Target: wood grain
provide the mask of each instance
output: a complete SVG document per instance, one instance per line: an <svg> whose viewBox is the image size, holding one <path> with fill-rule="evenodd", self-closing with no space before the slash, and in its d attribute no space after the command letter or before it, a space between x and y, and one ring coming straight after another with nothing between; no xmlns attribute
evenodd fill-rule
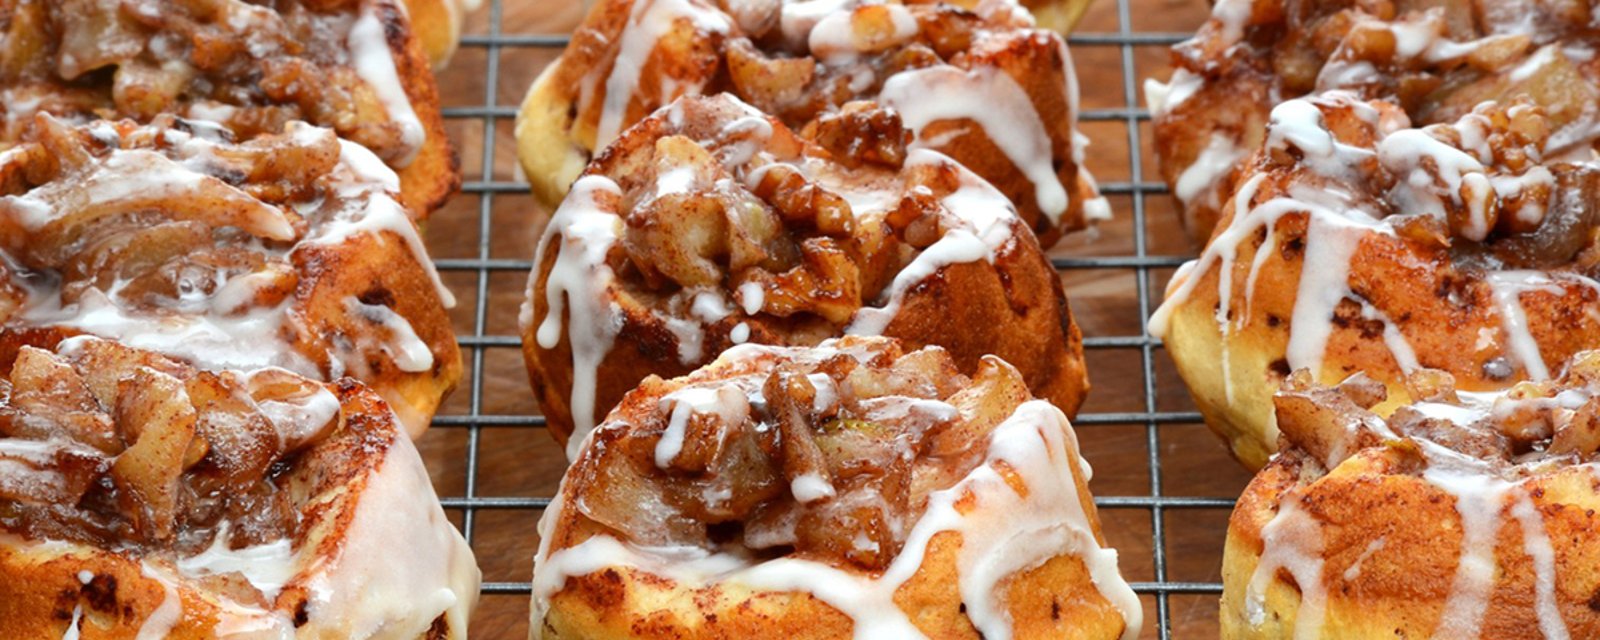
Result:
<svg viewBox="0 0 1600 640"><path fill-rule="evenodd" d="M1081 424L1078 429L1085 454L1096 470L1092 488L1098 496L1149 496L1157 476L1164 496L1235 497L1250 479L1202 424ZM435 258L530 260L547 214L523 193L460 194L431 220L426 238ZM541 428L483 426L476 435L477 470L471 496L549 496L556 490L565 459ZM1156 348L1151 363L1153 399L1147 398L1143 352L1140 348L1095 349L1088 354L1093 387L1085 413L1144 412L1148 403L1161 412L1193 412L1192 404L1164 352ZM1062 272L1073 311L1087 336L1141 336L1140 284L1154 306L1171 271L1157 268L1143 277L1132 268L1093 268ZM498 77L486 79L491 52L483 46L464 46L439 77L445 107L515 107L532 79L559 52L548 48L506 47L498 51ZM536 415L519 351L510 345L466 350L468 377L446 404L443 415ZM1073 48L1085 110L1142 107L1142 80L1169 76L1166 46L1132 47L1133 103L1127 101L1122 47L1077 45ZM1167 581L1218 582L1227 509L1166 509L1161 512ZM460 301L451 314L459 335L513 336L526 278L522 271L498 270L482 276L471 270L444 273ZM536 510L479 510L473 518L472 542L487 582L527 582L537 546ZM1140 122L1131 135L1125 120L1082 123L1081 130L1092 139L1087 164L1102 183L1158 180L1147 123ZM448 123L468 182L518 180L510 119L452 118ZM1156 582L1152 528L1156 520L1149 508L1102 509L1107 535L1120 552L1125 575L1132 581ZM468 456L473 437L469 428L440 426L419 441L440 497L468 496ZM1137 255L1134 197L1111 196L1116 217L1093 233L1066 239L1052 252L1057 257L1127 257ZM566 0L503 0L500 33L519 35L566 33L582 18L583 4ZM1130 31L1189 33L1202 22L1208 10L1203 0L1130 0ZM528 597L519 594L484 596L471 630L477 638L524 638L527 633ZM1146 256L1187 256L1193 251L1181 234L1168 195L1154 194L1143 199ZM1215 594L1173 595L1167 600L1174 638L1213 638L1217 635ZM1122 27L1114 0L1097 0L1079 27L1080 33L1117 33ZM490 34L488 6L467 20L467 34ZM1156 597L1146 595L1146 638L1158 638ZM1130 139L1136 139L1142 153L1131 154ZM1160 460L1159 474L1152 473L1151 459ZM487 209L489 220L480 225L480 212ZM477 313L483 307L481 335ZM451 515L461 525L464 513Z"/></svg>

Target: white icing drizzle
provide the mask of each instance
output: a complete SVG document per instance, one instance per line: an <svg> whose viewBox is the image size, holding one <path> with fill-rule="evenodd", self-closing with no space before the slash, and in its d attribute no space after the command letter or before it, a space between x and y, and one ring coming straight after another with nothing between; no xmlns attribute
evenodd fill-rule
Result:
<svg viewBox="0 0 1600 640"><path fill-rule="evenodd" d="M1559 296L1564 292L1547 274L1534 271L1502 271L1488 274L1487 281L1491 289L1493 299L1501 317L1502 327L1509 342L1509 352L1524 368L1531 380L1549 379L1549 371L1543 358L1537 341L1530 332L1525 311L1520 301L1521 295L1531 292L1547 292Z"/></svg>
<svg viewBox="0 0 1600 640"><path fill-rule="evenodd" d="M385 28L376 11L377 2L365 2L360 16L351 27L347 39L352 66L358 75L372 89L387 112L391 122L400 128L401 138L405 151L403 157L392 159L394 166L404 168L412 162L423 145L426 133L400 80L397 68L385 34Z"/></svg>
<svg viewBox="0 0 1600 640"><path fill-rule="evenodd" d="M1520 493L1519 498L1513 502L1509 512L1518 522L1522 530L1524 550L1532 562L1534 574L1535 608L1540 629L1547 640L1567 640L1570 635L1556 602L1555 585L1555 565L1554 550L1540 514L1526 491Z"/></svg>
<svg viewBox="0 0 1600 640"><path fill-rule="evenodd" d="M532 629L541 630L551 597L561 590L568 579L615 566L632 567L675 580L690 588L713 583L734 584L761 590L808 593L854 619L854 637L863 640L888 637L918 638L925 637L893 602L893 593L921 568L928 544L938 532L959 532L962 541L957 560L958 589L971 621L986 638L1011 639L1011 621L1000 600L1002 580L1067 553L1083 560L1098 591L1120 612L1127 626L1122 638L1136 638L1143 621L1139 600L1118 573L1116 552L1097 544L1071 470L1080 464L1074 436L1064 414L1048 403L1035 400L1022 405L990 435L987 461L951 488L929 494L926 513L915 523L901 552L877 579L808 560L784 558L751 564L746 558L694 548L643 548L597 534L574 547L552 551L550 541L564 508L565 486L540 520L541 545L535 564ZM1028 495L1018 495L994 467L1002 464L1026 483ZM975 497L976 506L964 516L953 505L968 493ZM724 359L758 352L727 353Z"/></svg>
<svg viewBox="0 0 1600 640"><path fill-rule="evenodd" d="M1320 373L1324 352L1333 328L1332 321L1335 308L1349 294L1348 281L1351 258L1370 226L1349 224L1348 218L1324 215L1312 215L1306 234L1304 261L1292 316L1286 358L1291 369L1307 368L1315 374Z"/></svg>
<svg viewBox="0 0 1600 640"><path fill-rule="evenodd" d="M305 584L310 595L307 611L314 629L322 629L326 637L373 638L414 638L424 636L436 618L444 614L453 633L465 635L468 614L476 604L481 576L470 548L444 515L421 459L409 438L394 437L382 461L367 477L337 557L320 559L319 572Z"/></svg>
<svg viewBox="0 0 1600 640"><path fill-rule="evenodd" d="M847 13L862 2L860 0L778 0L781 6L779 17L779 29L788 45L793 49L809 42L809 35L819 22L832 15Z"/></svg>
<svg viewBox="0 0 1600 640"><path fill-rule="evenodd" d="M1202 87L1204 77L1184 69L1180 68L1174 71L1172 77L1165 83L1152 79L1147 79L1144 84L1146 104L1153 118L1161 118L1191 97Z"/></svg>
<svg viewBox="0 0 1600 640"><path fill-rule="evenodd" d="M833 65L846 64L855 61L864 50L863 45L873 44L880 49L893 43L903 42L917 35L919 28L915 18L905 6L897 4L882 4L895 29L886 42L870 43L858 42L853 24L855 11L840 11L823 16L811 29L807 37L808 49L812 56L823 63ZM866 87L858 89L851 87L855 91L863 91Z"/></svg>
<svg viewBox="0 0 1600 640"><path fill-rule="evenodd" d="M545 254L559 238L554 264L547 278L545 293L547 313L537 329L536 340L543 349L554 349L563 335L563 314L569 315L574 321L567 323L574 368L572 394L569 405L575 430L568 440L568 459L575 459L579 445L595 424L596 380L598 368L620 330L618 319L604 293L612 286L615 276L604 258L620 237L621 218L599 208L594 196L601 192L620 197L620 189L612 180L593 174L579 179L547 225L536 252L534 265L545 265ZM524 335L532 327L531 301L539 271L537 267L529 283L529 302L522 315Z"/></svg>
<svg viewBox="0 0 1600 640"><path fill-rule="evenodd" d="M1229 136L1218 133L1213 133L1208 144L1194 160L1180 175L1174 185L1174 194L1185 207L1186 217L1189 209L1203 194L1206 206L1215 207L1220 206L1218 191L1215 187L1247 153ZM1192 226L1194 221L1186 219L1186 224Z"/></svg>
<svg viewBox="0 0 1600 640"><path fill-rule="evenodd" d="M1262 529L1263 550L1248 584L1245 599L1245 613L1251 625L1259 627L1266 622L1266 589L1275 580L1279 569L1289 572L1300 589L1300 603L1295 622L1294 638L1320 638L1324 621L1327 593L1324 577L1323 541L1320 523L1302 507L1298 495L1290 494L1281 501L1277 513Z"/></svg>
<svg viewBox="0 0 1600 640"><path fill-rule="evenodd" d="M1445 602L1435 637L1473 638L1480 635L1482 621L1495 580L1495 539L1500 523L1506 495L1513 486L1481 470L1443 463L1446 459L1461 459L1460 455L1429 443L1424 443L1424 447L1430 454L1430 463L1423 473L1424 479L1455 498L1462 525L1461 552L1449 596Z"/></svg>
<svg viewBox="0 0 1600 640"><path fill-rule="evenodd" d="M1402 372L1409 373L1422 368L1413 349L1398 327L1389 317L1366 300L1362 298L1362 318L1369 320L1375 320L1381 322L1384 328L1382 337L1386 347Z"/></svg>
<svg viewBox="0 0 1600 640"><path fill-rule="evenodd" d="M853 335L881 335L896 316L907 293L918 284L947 266L984 260L992 264L998 252L1013 239L1013 227L1018 219L1010 201L988 184L946 156L927 149L915 149L907 156L906 167L936 163L954 168L961 175L961 187L942 199L947 213L941 219L944 232L940 239L926 248L899 272L880 296L885 301L880 307L864 307L858 310L844 332Z"/></svg>
<svg viewBox="0 0 1600 640"><path fill-rule="evenodd" d="M80 603L75 605L72 614L68 627L62 636L62 640L79 640L80 636L80 627L82 616L82 604Z"/></svg>
<svg viewBox="0 0 1600 640"><path fill-rule="evenodd" d="M164 314L146 314L129 310L98 289L86 290L73 306L61 307L59 296L51 295L24 309L21 318L31 325L68 327L117 341L128 346L158 352L224 369L252 369L280 367L308 377L321 377L318 367L300 353L284 344L283 320L288 304L265 308L254 308L243 314L229 315L206 313L196 315Z"/></svg>
<svg viewBox="0 0 1600 640"><path fill-rule="evenodd" d="M729 384L715 387L687 387L669 393L661 398L660 404L664 411L670 406L670 415L666 429L655 447L654 460L659 468L666 469L682 450L688 421L695 414L714 414L724 425L740 423L748 417L750 408L743 390L736 385Z"/></svg>
<svg viewBox="0 0 1600 640"><path fill-rule="evenodd" d="M1401 210L1419 213L1430 213L1442 219L1446 218L1445 198L1469 210L1468 226L1458 229L1462 236L1474 241L1483 241L1492 229L1487 216L1495 190L1485 172L1485 167L1470 155L1437 139L1420 129L1402 129L1382 138L1377 147L1379 161L1400 179L1400 186L1391 193ZM1422 161L1426 158L1435 172L1427 171ZM1436 184L1436 176L1443 184Z"/></svg>
<svg viewBox="0 0 1600 640"><path fill-rule="evenodd" d="M835 497L836 493L835 489L830 481L819 473L814 472L799 475L792 479L790 483L791 494L799 502L804 504Z"/></svg>
<svg viewBox="0 0 1600 640"><path fill-rule="evenodd" d="M345 299L346 312L382 327L387 336L375 341L377 345L367 344L373 342L373 337L363 334L357 338L358 350L364 352L376 350L387 353L402 372L425 372L434 366L434 357L428 345L417 334L408 320L387 306L367 304L352 296ZM348 369L351 363L366 364L359 353L345 359Z"/></svg>
<svg viewBox="0 0 1600 640"><path fill-rule="evenodd" d="M824 373L813 373L806 376L816 392L813 399L813 411L823 412L835 406L839 401L838 384L828 375Z"/></svg>
<svg viewBox="0 0 1600 640"><path fill-rule="evenodd" d="M178 198L202 188L213 194L223 194L218 204L236 209L238 213L227 212L227 220L258 237L281 241L294 239L294 228L282 211L262 203L240 190L214 177L190 170L163 154L145 149L131 149L114 153L92 166L87 174L68 180L55 180L20 194L0 197L0 213L29 232L39 232L53 223L72 223L72 219L62 219L69 212L85 216L100 217L143 206L149 203Z"/></svg>
<svg viewBox="0 0 1600 640"><path fill-rule="evenodd" d="M1058 223L1068 206L1068 194L1054 170L1050 137L1030 98L1011 76L992 66L978 66L967 71L946 64L898 73L886 80L878 100L899 112L905 125L917 132L918 139L911 144L914 149L932 147L921 133L930 125L941 121L968 119L982 127L990 139L1035 186L1035 202L1052 223Z"/></svg>
<svg viewBox="0 0 1600 640"><path fill-rule="evenodd" d="M754 315L760 311L764 302L764 290L760 283L751 281L741 284L736 291L740 303L740 307L746 315ZM855 210L853 203L851 208Z"/></svg>
<svg viewBox="0 0 1600 640"><path fill-rule="evenodd" d="M1347 582L1351 582L1357 580L1361 574L1361 568L1365 561L1377 552L1383 549L1386 544L1387 536L1382 536L1370 541L1366 547L1353 563L1344 570L1343 575L1343 579Z"/></svg>
<svg viewBox="0 0 1600 640"><path fill-rule="evenodd" d="M622 131L627 109L639 82L640 74L659 41L681 20L687 20L696 28L709 33L726 33L732 26L722 12L701 7L698 0L639 0L633 3L626 25L621 34L616 57L604 82L602 107L593 148L600 149L610 144ZM682 87L663 76L663 95L655 96L659 104L667 104L683 93ZM585 94L592 95L592 89Z"/></svg>
<svg viewBox="0 0 1600 640"><path fill-rule="evenodd" d="M181 597L170 579L153 570L149 562L141 562L141 573L144 577L155 580L163 586L164 593L162 602L142 623L136 635L136 640L163 640L176 626L182 620L183 608Z"/></svg>
<svg viewBox="0 0 1600 640"><path fill-rule="evenodd" d="M285 538L269 543L233 550L229 545L229 524L225 522L217 528L211 545L199 554L178 560L176 565L180 574L192 578L210 575L221 575L235 573L241 575L269 601L273 600L295 574L297 568L292 564L293 554L290 540Z"/></svg>
<svg viewBox="0 0 1600 640"><path fill-rule="evenodd" d="M1495 34L1476 40L1460 42L1447 39L1446 32L1447 26L1442 12L1417 12L1395 20L1379 19L1367 14L1357 14L1352 28L1367 31L1387 31L1394 39L1395 45L1392 55L1386 60L1378 61L1352 58L1341 49L1322 67L1317 79L1317 90L1323 91L1357 86L1374 82L1381 76L1374 62L1390 67L1410 67L1462 60L1487 44L1506 39L1503 35Z"/></svg>
<svg viewBox="0 0 1600 640"><path fill-rule="evenodd" d="M41 493L39 489L58 490L64 487L66 480L54 467L58 455L65 450L82 449L82 445L59 439L41 441L6 438L0 440L0 487L8 487L28 494Z"/></svg>
<svg viewBox="0 0 1600 640"><path fill-rule="evenodd" d="M339 169L348 171L352 179L344 183L338 195L360 202L362 206L350 206L320 228L315 228L303 243L335 244L350 236L366 233L392 232L402 239L433 282L437 294L446 308L454 307L455 299L435 268L414 221L396 199L399 183L398 176L378 159L371 151L356 143L340 140L341 152Z"/></svg>
<svg viewBox="0 0 1600 640"><path fill-rule="evenodd" d="M1211 17L1217 21L1222 28L1221 41L1224 45L1232 45L1241 41L1244 36L1244 30L1253 14L1253 2L1249 0L1220 0L1213 5Z"/></svg>
<svg viewBox="0 0 1600 640"><path fill-rule="evenodd" d="M325 387L317 384L310 393L290 398L273 398L255 402L256 408L274 424L278 433L287 441L302 440L319 430L337 417L341 410L341 405L337 397ZM285 371L268 368L243 374L247 384L251 378Z"/></svg>
<svg viewBox="0 0 1600 640"><path fill-rule="evenodd" d="M705 329L732 314L734 310L728 304L719 290L709 288L692 294L687 305L687 317L680 313L655 313L656 317L662 320L676 340L679 362L686 365L693 365L699 363L704 355Z"/></svg>

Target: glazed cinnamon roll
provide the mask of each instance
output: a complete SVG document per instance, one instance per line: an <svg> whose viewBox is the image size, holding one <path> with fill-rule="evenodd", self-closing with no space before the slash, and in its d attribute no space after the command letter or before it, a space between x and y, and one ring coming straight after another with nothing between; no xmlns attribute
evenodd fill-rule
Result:
<svg viewBox="0 0 1600 640"><path fill-rule="evenodd" d="M1147 81L1145 88L1162 175L1180 202L1184 224L1196 242L1204 242L1227 212L1224 205L1249 169L1249 157L1263 145L1271 111L1285 100L1347 90L1364 99L1383 99L1404 110L1416 126L1452 123L1485 101L1527 100L1544 109L1550 134L1544 155L1586 157L1600 133L1600 65L1595 55L1600 39L1592 3L1551 0L1453 0L1442 2L1296 3L1279 0L1217 0L1210 19L1193 38L1174 47L1171 58L1175 70L1169 82Z"/></svg>
<svg viewBox="0 0 1600 640"><path fill-rule="evenodd" d="M1600 635L1592 560L1600 555L1596 451L1600 444L1600 352L1584 352L1557 379L1522 383L1505 392L1477 393L1456 390L1448 374L1424 369L1407 378L1410 399L1385 418L1370 410L1385 401L1385 385L1358 375L1335 387L1319 386L1303 371L1293 374L1274 401L1285 448L1250 484L1231 517L1223 566L1222 634L1223 638L1586 638Z"/></svg>
<svg viewBox="0 0 1600 640"><path fill-rule="evenodd" d="M894 110L913 133L910 148L936 150L969 167L1010 198L1046 248L1062 235L1111 213L1082 164L1085 140L1075 130L1078 91L1070 57L1061 35L1033 27L1032 17L1012 0L988 0L961 4L939 1L898 3L783 1L729 4L727 11L707 0L607 0L596 5L565 52L531 87L517 120L519 156L538 197L553 208L595 155L634 123L680 97L729 92L803 133L853 100L872 100Z"/></svg>
<svg viewBox="0 0 1600 640"><path fill-rule="evenodd" d="M534 567L533 638L893 637L898 638L1134 638L1141 627L1140 602L1118 573L1116 551L1105 547L1086 482L1089 472L1064 413L1049 403L1032 399L1019 371L996 358L986 357L972 378L960 375L951 356L936 346L908 352L891 339L848 337L811 347L739 346L688 377L646 380L588 439L540 523L541 545Z"/></svg>
<svg viewBox="0 0 1600 640"><path fill-rule="evenodd" d="M1365 101L1350 93L1331 92L1314 99L1294 99L1272 109L1264 145L1244 166L1216 234L1199 258L1181 268L1169 285L1167 299L1151 319L1209 424L1229 439L1235 454L1249 466L1260 467L1277 447L1271 396L1288 372L1304 368L1319 382L1332 383L1360 371L1389 388L1390 401L1374 408L1381 415L1413 399L1403 380L1419 368L1444 370L1465 391L1503 390L1520 380L1546 380L1566 358L1600 341L1600 285L1597 281L1600 170L1585 156L1558 156L1561 120L1530 100L1480 104L1450 123L1417 127L1400 108L1387 101Z"/></svg>
<svg viewBox="0 0 1600 640"><path fill-rule="evenodd" d="M988 353L1017 365L1033 390L1071 415L1087 390L1080 340L1055 273L1009 201L977 176L935 151L912 148L895 112L858 102L816 123L817 146L729 95L710 98L685 98L640 122L599 155L552 218L539 245L521 320L524 352L550 431L574 453L584 434L647 375L680 376L710 361L725 348L742 343L809 345L840 334L880 334L948 348L963 371L971 372Z"/></svg>
<svg viewBox="0 0 1600 640"><path fill-rule="evenodd" d="M422 217L440 205L460 182L455 159L443 129L435 83L403 7L394 0L289 0L265 6L240 0L3 0L0 9L0 148L25 140L38 112L76 121L129 118L147 123L162 113L224 125L241 141L281 132L294 120L334 129L340 137L366 146L401 176L401 202Z"/></svg>
<svg viewBox="0 0 1600 640"><path fill-rule="evenodd" d="M465 638L480 579L471 550L444 516L418 454L381 398L351 379L325 385L277 368L207 372L153 353L86 336L59 341L45 334L8 332L0 342L0 585L0 635L10 638L179 638L216 637Z"/></svg>
<svg viewBox="0 0 1600 640"><path fill-rule="evenodd" d="M436 407L460 377L460 356L444 306L453 301L432 266L412 220L399 201L399 180L373 153L326 130L292 122L283 132L237 143L215 125L160 116L147 126L99 121L75 128L42 113L34 125L36 140L0 154L0 324L18 328L49 328L96 335L168 355L205 369L281 367L306 377L331 381L348 375L364 381L389 401L413 435L426 427Z"/></svg>

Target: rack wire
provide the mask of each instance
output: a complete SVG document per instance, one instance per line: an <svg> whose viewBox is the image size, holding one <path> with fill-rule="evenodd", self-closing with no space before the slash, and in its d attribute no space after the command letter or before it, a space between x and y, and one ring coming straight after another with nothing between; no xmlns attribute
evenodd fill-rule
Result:
<svg viewBox="0 0 1600 640"><path fill-rule="evenodd" d="M1122 549L1124 570L1147 607L1145 637L1214 637L1221 531L1244 477L1220 446L1199 428L1200 417L1183 395L1160 344L1144 327L1168 272L1186 260L1174 216L1151 219L1151 210L1168 208L1165 185L1146 176L1144 131L1150 115L1141 105L1138 82L1153 70L1138 68L1136 54L1148 57L1188 37L1189 33L1136 31L1134 8L1151 9L1161 0L1115 0L1115 15L1101 15L1100 23L1067 39L1076 57L1086 52L1117 58L1119 85L1083 85L1082 92L1123 106L1085 109L1079 116L1085 127L1121 126L1128 152L1126 179L1102 182L1102 191L1116 203L1116 215L1131 221L1131 253L1084 256L1085 242L1052 253L1052 262L1065 279L1086 272L1132 277L1138 315L1103 327L1085 322L1085 344L1094 366L1096 353L1137 352L1137 368L1120 384L1097 384L1087 411L1075 419L1088 458L1103 475L1093 488L1101 495L1105 471L1095 456L1094 435L1113 432L1143 449L1132 468L1117 470L1129 486L1143 483L1145 491L1116 491L1096 497L1111 542ZM489 406L490 393L515 393L526 388L519 369L490 368L486 362L501 353L518 359L519 337L491 330L494 314L515 316L516 309L493 303L495 286L514 280L519 295L522 277L532 266L532 242L513 258L494 254L497 204L529 193L508 150L509 126L516 114L515 100L525 86L505 86L509 69L525 80L569 41L565 33L505 33L507 8L575 11L562 0L489 0L482 32L464 35L457 58L482 59L482 100L446 93L444 114L453 132L482 129L476 145L456 143L477 156L478 170L469 169L458 202L476 200L476 208L458 217L465 224L475 223L477 236L469 257L443 257L436 262L461 300L470 301L470 318L463 308L456 318L470 383L458 391L422 442L443 502L477 552L487 578L474 637L520 637L526 634L527 599L532 590L526 573L509 580L505 566L528 568L536 534L529 524L549 502L552 485L532 495L486 487L486 482L507 469L484 468L488 430L523 429L525 439L546 441L543 417L532 411L503 411ZM1168 475L1175 446L1202 458L1185 469L1227 469L1226 495L1194 495L1182 490L1193 478ZM1174 529L1193 539L1188 525L1174 522L1189 513L1205 514L1198 571L1174 572ZM519 544L486 549L484 519L506 512L520 515ZM1101 394L1130 394L1140 401L1114 410L1094 410ZM1192 597L1197 620L1176 620L1173 601ZM1095 312L1093 299L1072 298L1071 306L1080 319ZM1181 247L1175 254L1153 254L1153 239ZM486 376L519 377L489 391ZM436 216L429 239L434 245L443 223ZM448 89L451 73L463 73L454 65L440 75ZM1149 528L1148 535L1117 530L1117 524L1131 524L1127 530ZM464 442L441 444L442 440L464 433ZM545 456L545 462L559 467L559 458ZM560 468L551 468L544 477L558 476Z"/></svg>

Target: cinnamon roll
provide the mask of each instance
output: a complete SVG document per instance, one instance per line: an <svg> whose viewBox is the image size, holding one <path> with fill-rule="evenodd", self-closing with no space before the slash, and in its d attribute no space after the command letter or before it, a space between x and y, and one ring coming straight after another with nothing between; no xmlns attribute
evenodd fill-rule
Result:
<svg viewBox="0 0 1600 640"><path fill-rule="evenodd" d="M46 332L7 332L0 345L0 525L0 635L10 638L182 638L215 637L466 638L467 618L477 599L479 575L470 549L444 516L417 452L381 398L350 378L324 385L281 369L203 371L153 353L86 336L57 341Z"/></svg>
<svg viewBox="0 0 1600 640"><path fill-rule="evenodd" d="M1018 370L989 356L970 379L958 373L952 356L936 346L908 352L891 339L847 337L812 347L735 346L713 363L681 379L648 378L587 440L540 525L541 541L534 572L533 638L893 637L900 638L1134 638L1142 618L1139 600L1118 573L1116 551L1104 545L1086 482L1089 474L1065 415L1050 403L1032 399Z"/></svg>
<svg viewBox="0 0 1600 640"><path fill-rule="evenodd" d="M1370 409L1386 401L1385 385L1358 375L1333 388L1316 384L1305 370L1292 375L1275 401L1285 449L1251 482L1230 519L1223 566L1222 633L1223 638L1586 638L1600 636L1600 614L1595 607L1597 542L1597 449L1600 445L1600 352L1584 352L1557 379L1521 383L1504 392L1478 393L1456 390L1448 374L1424 369L1406 379L1411 399L1384 418Z"/></svg>
<svg viewBox="0 0 1600 640"><path fill-rule="evenodd" d="M453 300L440 281L400 197L397 177L372 152L325 129L293 122L280 133L236 143L218 126L159 115L151 125L99 121L75 127L40 113L34 126L35 140L0 153L0 325L92 334L162 353L206 369L281 367L306 377L329 381L350 375L368 384L390 403L413 435L426 428L437 405L460 377L460 355L445 308Z"/></svg>
<svg viewBox="0 0 1600 640"><path fill-rule="evenodd" d="M802 133L851 101L872 100L894 110L913 133L911 148L939 151L972 169L1010 198L1046 248L1062 235L1111 213L1082 164L1085 139L1075 131L1078 93L1070 57L1061 35L1033 27L1032 17L1012 0L986 0L970 3L931 1L899 3L784 1L719 5L708 0L608 0L596 4L560 59L539 76L524 101L516 124L520 158L537 196L553 208L599 150L610 144L628 127L679 97L730 92Z"/></svg>
<svg viewBox="0 0 1600 640"><path fill-rule="evenodd" d="M1388 388L1389 401L1374 408L1381 415L1414 399L1404 384L1406 374L1423 369L1443 370L1465 391L1501 390L1521 380L1545 380L1568 358L1600 342L1600 285L1597 281L1600 171L1587 155L1560 155L1561 137L1571 127L1536 102L1520 99L1479 104L1449 123L1418 127L1395 103L1331 91L1316 98L1289 100L1271 111L1263 145L1243 166L1216 233L1200 257L1180 269L1169 285L1166 300L1151 319L1209 424L1229 439L1235 454L1252 468L1264 464L1278 442L1270 396L1290 371L1307 368L1314 380L1330 384L1360 371Z"/></svg>
<svg viewBox="0 0 1600 640"><path fill-rule="evenodd" d="M1227 212L1225 204L1249 169L1249 157L1266 142L1266 126L1275 107L1286 100L1346 90L1364 99L1383 99L1404 110L1416 126L1452 123L1485 101L1527 100L1543 109L1550 132L1545 155L1587 157L1600 133L1600 65L1595 56L1600 40L1592 3L1549 0L1448 0L1440 2L1298 3L1275 0L1217 0L1211 17L1193 38L1172 48L1173 73L1169 82L1147 81L1145 86L1161 173L1179 201L1184 224L1196 242L1204 242Z"/></svg>
<svg viewBox="0 0 1600 640"><path fill-rule="evenodd" d="M241 0L5 0L0 12L0 148L25 140L38 112L76 121L128 118L147 123L162 113L223 124L241 141L282 132L287 123L298 120L335 130L339 136L367 147L401 176L401 202L422 217L440 205L460 182L455 158L444 132L434 79L402 5L393 0L286 0L266 6Z"/></svg>
<svg viewBox="0 0 1600 640"><path fill-rule="evenodd" d="M963 371L971 372L988 353L1015 363L1036 393L1072 415L1087 389L1080 338L1055 273L1009 200L985 182L939 152L911 147L895 111L857 102L815 123L816 145L729 95L712 98L686 98L641 121L598 156L552 218L539 245L521 321L525 357L551 431L574 453L584 434L647 375L680 376L710 361L725 348L742 343L809 345L840 334L884 334L918 345L936 344L947 348Z"/></svg>

